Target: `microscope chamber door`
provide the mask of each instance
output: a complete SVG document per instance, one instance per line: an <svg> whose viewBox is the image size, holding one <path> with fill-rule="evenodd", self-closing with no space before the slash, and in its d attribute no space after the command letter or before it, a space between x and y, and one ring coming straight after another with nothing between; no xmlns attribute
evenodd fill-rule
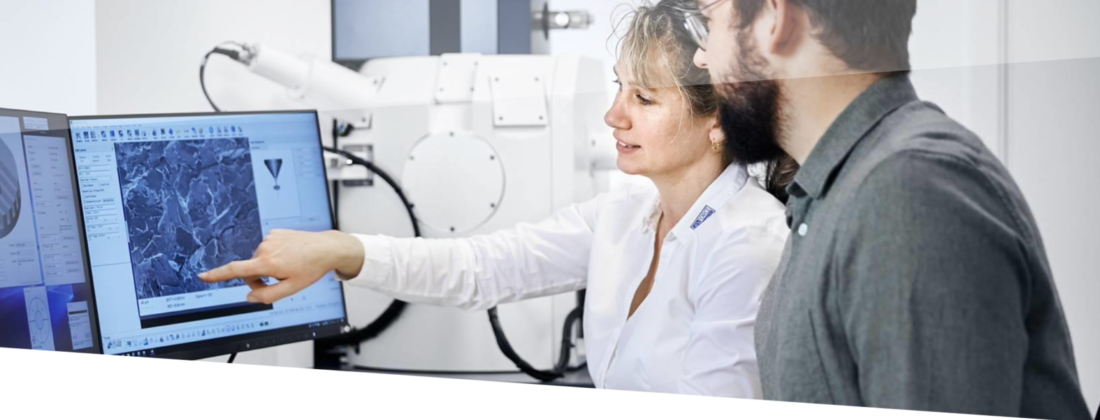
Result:
<svg viewBox="0 0 1100 420"><path fill-rule="evenodd" d="M488 142L475 134L467 132L446 132L427 136L419 141L412 149L405 165L402 179L417 216L425 227L436 231L443 236L460 236L475 230L490 220L499 206L504 194L505 182L504 169L499 155Z"/></svg>

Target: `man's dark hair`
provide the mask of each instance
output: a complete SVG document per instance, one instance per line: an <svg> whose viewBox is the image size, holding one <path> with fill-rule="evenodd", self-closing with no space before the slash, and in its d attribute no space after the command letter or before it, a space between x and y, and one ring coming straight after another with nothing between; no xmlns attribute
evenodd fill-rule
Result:
<svg viewBox="0 0 1100 420"><path fill-rule="evenodd" d="M917 9L917 0L790 0L806 10L811 21L814 36L851 69L872 72L910 71L908 44L912 29L912 21ZM744 30L754 22L765 5L766 0L734 0L734 7L740 19L733 22L736 28Z"/></svg>

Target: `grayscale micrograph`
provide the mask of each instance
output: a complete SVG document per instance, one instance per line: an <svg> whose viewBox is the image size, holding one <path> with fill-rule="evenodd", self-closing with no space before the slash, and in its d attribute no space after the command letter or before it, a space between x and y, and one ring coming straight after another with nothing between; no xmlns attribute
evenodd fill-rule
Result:
<svg viewBox="0 0 1100 420"><path fill-rule="evenodd" d="M256 196L251 153L247 138L115 143L115 148L124 209L131 246L131 257L138 300L244 285L241 280L207 285L198 278L198 274L233 261L250 258L263 238Z"/></svg>

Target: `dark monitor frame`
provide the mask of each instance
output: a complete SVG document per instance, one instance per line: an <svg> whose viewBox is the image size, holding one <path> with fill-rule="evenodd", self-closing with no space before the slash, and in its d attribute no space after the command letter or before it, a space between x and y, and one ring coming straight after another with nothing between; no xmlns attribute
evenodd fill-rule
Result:
<svg viewBox="0 0 1100 420"><path fill-rule="evenodd" d="M321 322L216 339L155 348L152 352L147 350L144 355L132 353L120 354L124 356L137 356L172 359L194 360L306 341L332 337L351 331L348 317L346 293L341 282L341 302L345 318ZM69 121L84 121L118 119L193 117L223 117L280 114L312 114L317 127L318 146L322 147L322 153L318 156L324 168L323 141L319 117L316 110L287 110L277 111L220 112L156 114L106 115L69 117ZM335 227L335 216L330 200L325 200L328 208L330 226ZM75 167L75 151L70 138L70 148ZM89 277L94 277L90 272L90 254L86 261ZM330 196L329 182L324 182L326 196ZM77 189L78 202L82 204L83 200L82 193ZM96 331L100 330L98 312L96 312ZM102 338L96 344L101 348ZM74 183L79 180L74 177Z"/></svg>
<svg viewBox="0 0 1100 420"><path fill-rule="evenodd" d="M102 354L102 338L99 331L99 320L90 261L90 254L85 231L83 203L79 198L79 184L77 176L75 155L68 116L63 114L0 108L0 116L20 119L20 135L40 135L48 137L61 137L65 139L70 169L73 175L71 179L77 216L77 227L85 273L85 283L89 287L88 310L90 311L92 335L94 342L90 349L72 351L79 353L85 353ZM64 120L66 126L60 129L36 130L27 130L23 125L22 117L31 117Z"/></svg>

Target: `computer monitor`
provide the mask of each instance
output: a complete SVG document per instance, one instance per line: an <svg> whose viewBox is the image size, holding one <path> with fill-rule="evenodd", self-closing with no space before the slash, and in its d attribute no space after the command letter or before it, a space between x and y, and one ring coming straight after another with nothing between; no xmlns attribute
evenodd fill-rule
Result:
<svg viewBox="0 0 1100 420"><path fill-rule="evenodd" d="M379 58L438 55L449 53L512 54L549 53L541 48L546 42L539 42L540 32L536 32L532 22L532 12L538 11L541 5L530 0L406 0L402 1L384 0L332 0L332 58L338 63L357 70L368 60ZM540 48L534 48L533 41L539 44Z"/></svg>
<svg viewBox="0 0 1100 420"><path fill-rule="evenodd" d="M100 353L94 303L76 188L67 119L66 115L0 109L0 347Z"/></svg>
<svg viewBox="0 0 1100 420"><path fill-rule="evenodd" d="M200 273L237 260L249 259L272 228L322 232L333 228L317 113L312 111L283 112L89 117L71 117L80 199L83 203L92 277L98 306L103 353L118 355L194 359L331 336L346 331L347 319L342 286L332 273L299 294L270 305L247 303L250 288L240 280L209 285L196 277Z"/></svg>

